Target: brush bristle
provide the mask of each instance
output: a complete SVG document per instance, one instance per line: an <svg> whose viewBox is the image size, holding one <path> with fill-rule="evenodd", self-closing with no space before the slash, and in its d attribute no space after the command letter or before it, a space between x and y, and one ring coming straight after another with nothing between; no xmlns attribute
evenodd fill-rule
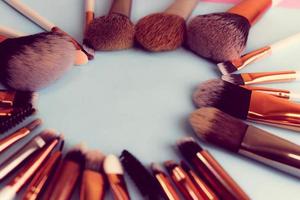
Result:
<svg viewBox="0 0 300 200"><path fill-rule="evenodd" d="M58 134L56 130L48 129L43 131L38 135L38 136L42 138L46 143L52 142L53 140L58 138Z"/></svg>
<svg viewBox="0 0 300 200"><path fill-rule="evenodd" d="M37 98L38 94L34 92L22 91L17 91L15 94L13 102L13 106L16 107L21 107L27 104L31 104L33 105Z"/></svg>
<svg viewBox="0 0 300 200"><path fill-rule="evenodd" d="M177 141L177 145L179 150L185 159L189 161L193 159L196 155L197 153L202 151L203 150L199 144L193 139L195 138L190 137L186 137Z"/></svg>
<svg viewBox="0 0 300 200"><path fill-rule="evenodd" d="M76 162L77 163L81 166L84 166L85 162L85 155L84 157L85 150L85 146L82 144L77 144L79 145L75 145L73 148L68 151L64 159L70 161Z"/></svg>
<svg viewBox="0 0 300 200"><path fill-rule="evenodd" d="M164 166L169 170L171 170L178 166L178 164L173 160L168 160L164 162Z"/></svg>
<svg viewBox="0 0 300 200"><path fill-rule="evenodd" d="M102 171L102 165L105 157L106 156L99 151L95 150L92 151L87 151L85 155L86 161L85 163L85 167L86 169L98 172Z"/></svg>
<svg viewBox="0 0 300 200"><path fill-rule="evenodd" d="M149 15L139 20L136 26L136 37L135 35L137 41L141 46L147 50L152 51L164 51L173 50L181 46L185 39L186 33L186 27L185 20L181 17L177 15L168 14L164 13L159 13L155 14Z"/></svg>
<svg viewBox="0 0 300 200"><path fill-rule="evenodd" d="M130 48L133 46L134 40L135 29L133 24L127 16L120 14L109 14L109 15L97 18L93 20L93 21L89 26L86 33L84 41L86 45L91 47L96 50L105 51L118 50Z"/></svg>
<svg viewBox="0 0 300 200"><path fill-rule="evenodd" d="M151 163L151 166L150 167L154 174L161 173L163 172L163 168L157 163Z"/></svg>
<svg viewBox="0 0 300 200"><path fill-rule="evenodd" d="M232 73L238 70L233 64L232 61L227 61L219 63L217 65L220 71L223 75L227 75Z"/></svg>
<svg viewBox="0 0 300 200"><path fill-rule="evenodd" d="M124 150L121 155L120 158L121 161L123 166L130 177L134 182L143 196L148 196L153 198L148 198L151 199L159 199L154 197L158 197L159 193L159 187L153 176L150 173L143 165L140 161L129 152L126 150Z"/></svg>
<svg viewBox="0 0 300 200"><path fill-rule="evenodd" d="M193 94L193 101L196 107L215 107L231 115L242 119L246 119L248 114L251 97L251 91L233 84L219 79L214 79L205 82L199 85L196 90Z"/></svg>
<svg viewBox="0 0 300 200"><path fill-rule="evenodd" d="M58 33L52 32L47 32L28 36L4 40L0 45L0 54L1 78L3 83L9 87L17 90L26 91L36 91L49 85L58 79L71 68L74 62L75 54L75 48L68 37Z"/></svg>
<svg viewBox="0 0 300 200"><path fill-rule="evenodd" d="M230 74L228 75L223 75L222 78L223 81L226 81L236 85L243 85L245 84L243 79L241 75L239 74Z"/></svg>
<svg viewBox="0 0 300 200"><path fill-rule="evenodd" d="M110 154L112 155L107 155L104 160L103 164L103 168L106 174L114 174L123 175L124 173L124 171L121 163L117 156Z"/></svg>
<svg viewBox="0 0 300 200"><path fill-rule="evenodd" d="M245 48L247 41L249 30L251 26L249 22L245 17L238 15L230 13L214 13L216 14L200 15L192 19L188 25L187 32L187 44L192 51L203 57L211 60L215 62L222 62L239 58Z"/></svg>
<svg viewBox="0 0 300 200"><path fill-rule="evenodd" d="M202 108L197 110L190 115L189 121L191 125L196 133L198 137L208 142L218 146L232 151L237 152L239 149L247 129L249 126L240 120L233 117L215 108Z"/></svg>

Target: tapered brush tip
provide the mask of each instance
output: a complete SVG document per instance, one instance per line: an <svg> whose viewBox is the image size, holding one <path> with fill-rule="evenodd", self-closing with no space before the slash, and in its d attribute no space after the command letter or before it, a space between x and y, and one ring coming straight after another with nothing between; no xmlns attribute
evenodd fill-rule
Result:
<svg viewBox="0 0 300 200"><path fill-rule="evenodd" d="M173 160L168 160L164 162L164 166L169 170L171 170L175 168L175 167L179 165Z"/></svg>
<svg viewBox="0 0 300 200"><path fill-rule="evenodd" d="M177 146L179 150L184 157L189 160L193 158L197 153L202 151L203 150L201 146L197 143L195 139L191 137L185 137L183 138L178 140L177 142Z"/></svg>
<svg viewBox="0 0 300 200"><path fill-rule="evenodd" d="M227 75L232 73L238 70L237 67L235 67L232 63L232 61L227 61L219 63L217 65L220 71L223 75Z"/></svg>
<svg viewBox="0 0 300 200"><path fill-rule="evenodd" d="M147 50L152 51L164 51L173 50L181 46L185 39L186 33L186 26L184 18L177 15L170 14L164 13L159 13L155 14L149 15L139 20L136 26L136 34L135 36L137 41L141 46Z"/></svg>
<svg viewBox="0 0 300 200"><path fill-rule="evenodd" d="M85 45L94 48L92 49L103 51L118 50L130 48L134 45L134 38L135 30L134 25L127 16L120 14L113 13L106 16L104 16L94 19L92 23L89 26L86 33L84 41Z"/></svg>
<svg viewBox="0 0 300 200"><path fill-rule="evenodd" d="M71 148L67 153L65 157L65 160L67 160L75 162L82 166L84 166L85 162L85 157L84 155L86 151L86 147L83 143L79 143L81 144L78 144Z"/></svg>
<svg viewBox="0 0 300 200"><path fill-rule="evenodd" d="M187 32L187 44L192 51L205 58L207 58L215 62L221 62L236 59L240 57L245 48L247 40L250 27L251 27L249 21L244 17L236 14L228 13L214 13L216 14L199 15L192 19L188 25Z"/></svg>
<svg viewBox="0 0 300 200"><path fill-rule="evenodd" d="M161 165L157 163L151 163L150 167L154 174L155 173L159 173L163 172L163 169Z"/></svg>
<svg viewBox="0 0 300 200"><path fill-rule="evenodd" d="M104 160L103 165L104 170L106 174L116 174L123 175L124 173L124 171L121 163L118 157L114 155L110 154L111 155L107 155Z"/></svg>
<svg viewBox="0 0 300 200"><path fill-rule="evenodd" d="M43 131L39 134L39 138L40 137L47 143L51 142L52 141L57 138L58 138L58 132L56 130L48 129Z"/></svg>
<svg viewBox="0 0 300 200"><path fill-rule="evenodd" d="M220 78L223 80L231 83L237 85L243 85L245 84L243 79L241 75L239 74L230 74L228 75L224 75Z"/></svg>
<svg viewBox="0 0 300 200"><path fill-rule="evenodd" d="M240 120L233 117L215 108L205 107L207 108L202 108L195 111L190 115L189 121L197 136L203 140L221 147L232 151L237 152L242 142L244 136L248 127L249 126Z"/></svg>
<svg viewBox="0 0 300 200"><path fill-rule="evenodd" d="M94 171L98 171L96 172L102 171L103 162L105 158L105 155L99 151L97 150L90 150L85 153L86 162L85 163L85 168Z"/></svg>

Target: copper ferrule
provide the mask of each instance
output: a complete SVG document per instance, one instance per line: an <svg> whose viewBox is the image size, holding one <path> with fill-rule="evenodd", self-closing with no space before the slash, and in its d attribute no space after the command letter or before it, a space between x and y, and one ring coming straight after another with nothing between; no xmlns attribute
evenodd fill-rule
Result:
<svg viewBox="0 0 300 200"><path fill-rule="evenodd" d="M284 71L270 72L252 73L245 73L241 74L243 80L245 85L254 84L267 83L280 82L284 82L293 81L297 79L297 75L296 71L289 70L291 71Z"/></svg>
<svg viewBox="0 0 300 200"><path fill-rule="evenodd" d="M31 131L27 128L25 127L20 129L16 132L12 134L11 134L4 138L0 140L0 153L7 149L9 147L16 142L22 138L23 138L28 135Z"/></svg>
<svg viewBox="0 0 300 200"><path fill-rule="evenodd" d="M199 192L198 191L196 187L191 180L188 175L182 168L182 167L177 164L171 167L167 167L168 173L169 171L170 176L177 187L183 195L187 200L202 200L203 198Z"/></svg>
<svg viewBox="0 0 300 200"><path fill-rule="evenodd" d="M58 143L59 141L60 140L56 139L54 140L46 146L33 157L25 166L15 177L8 185L14 188L16 190L14 191L19 191L30 179L34 173L35 173L52 151Z"/></svg>
<svg viewBox="0 0 300 200"><path fill-rule="evenodd" d="M259 129L253 126L249 126L246 132L239 150L238 153L253 159L280 170L288 173L299 178L300 178L300 146L290 142L286 140L271 134L261 129Z"/></svg>
<svg viewBox="0 0 300 200"><path fill-rule="evenodd" d="M251 25L255 24L260 18L272 5L272 0L243 0L235 6L229 10L228 11L228 12L240 15L245 17L246 18L247 18Z"/></svg>
<svg viewBox="0 0 300 200"><path fill-rule="evenodd" d="M92 11L86 11L85 16L85 25L84 32L85 34L89 26L94 19L94 12Z"/></svg>
<svg viewBox="0 0 300 200"><path fill-rule="evenodd" d="M62 155L61 151L55 151L50 157L50 158L45 161L44 166L40 168L33 178L31 182L29 184L26 191L25 192L23 198L23 200L36 200L40 197L39 195L41 194L42 190L46 184L52 174L52 173L57 167L61 159Z"/></svg>
<svg viewBox="0 0 300 200"><path fill-rule="evenodd" d="M166 173L160 172L155 174L154 175L156 179L160 185L165 195L165 198L168 200L180 200L180 196L177 194L176 190L173 186L172 184L167 177Z"/></svg>
<svg viewBox="0 0 300 200"><path fill-rule="evenodd" d="M125 181L123 175L117 174L107 174L107 178L110 185L111 189L113 193L113 196L115 200L130 200L130 198Z"/></svg>
<svg viewBox="0 0 300 200"><path fill-rule="evenodd" d="M247 119L251 120L279 127L297 131L300 131L300 105L296 103L289 101L285 99L279 98L269 95L260 92L252 91L248 114Z"/></svg>
<svg viewBox="0 0 300 200"><path fill-rule="evenodd" d="M0 104L2 105L9 106L13 106L13 104L16 93L15 91L0 91Z"/></svg>
<svg viewBox="0 0 300 200"><path fill-rule="evenodd" d="M130 18L132 5L132 0L113 0L109 13L116 13L124 15Z"/></svg>
<svg viewBox="0 0 300 200"><path fill-rule="evenodd" d="M249 90L250 90L258 92L260 92L271 95L277 97L285 99L290 99L290 94L291 94L289 90L280 89L274 88L260 87L244 85L242 86L240 86Z"/></svg>

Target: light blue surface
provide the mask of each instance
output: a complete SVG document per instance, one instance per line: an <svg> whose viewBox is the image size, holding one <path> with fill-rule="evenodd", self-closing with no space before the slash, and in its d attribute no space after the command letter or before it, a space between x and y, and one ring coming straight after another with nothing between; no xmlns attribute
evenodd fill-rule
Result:
<svg viewBox="0 0 300 200"><path fill-rule="evenodd" d="M125 148L132 152L146 164L153 161L160 162L169 159L180 159L174 147L175 141L180 137L193 134L186 122L187 117L194 108L191 102L191 94L196 85L205 80L218 77L219 75L214 64L208 62L183 49L164 53L150 53L137 49L115 52L100 52L96 54L96 58L86 66L76 67L62 79L50 87L40 92L39 111L38 116L44 119L44 128L54 128L64 133L67 141L67 147L83 141L91 148L97 148L106 153L114 153L118 155ZM215 157L250 196L256 200L300 200L299 180L264 166L202 143ZM274 8L258 24L254 26L250 34L248 50L252 50L258 48L294 33L300 30L300 10ZM83 21L83 0L61 0L57 1L49 0L24 0L23 2L35 9L63 29L81 41ZM275 54L272 57L250 66L242 72L250 72L292 69L299 69L299 61L300 43L295 46ZM4 3L0 1L0 24L9 26L27 33L35 33L42 30L14 11ZM144 15L163 10L172 0L138 0L133 3L132 16L134 23ZM206 3L200 3L193 15L226 10L231 5ZM259 126L294 142L300 145L300 134L275 128ZM111 1L97 1L97 16L106 14ZM300 92L299 82L294 83L270 85L278 87L292 89ZM141 199L135 187L129 185L132 199ZM79 199L75 194L74 199Z"/></svg>

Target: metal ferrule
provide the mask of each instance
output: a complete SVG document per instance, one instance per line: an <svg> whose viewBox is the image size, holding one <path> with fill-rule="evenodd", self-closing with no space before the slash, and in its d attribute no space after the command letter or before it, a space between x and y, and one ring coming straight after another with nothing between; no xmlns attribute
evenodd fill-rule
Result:
<svg viewBox="0 0 300 200"><path fill-rule="evenodd" d="M271 72L253 73L245 73L241 74L243 80L245 85L262 83L266 83L283 82L293 81L297 79L297 74L295 71L289 70L291 71L283 71Z"/></svg>
<svg viewBox="0 0 300 200"><path fill-rule="evenodd" d="M107 174L107 177L110 184L111 189L113 193L114 199L117 200L130 200L130 198L125 181L123 175L117 174Z"/></svg>
<svg viewBox="0 0 300 200"><path fill-rule="evenodd" d="M238 152L239 153L250 158L258 161L270 166L278 169L300 178L300 146L292 143L286 140L271 134L265 131L260 129L253 126L249 126L246 132L240 148Z"/></svg>
<svg viewBox="0 0 300 200"><path fill-rule="evenodd" d="M250 86L246 85L248 86L240 86L242 87L253 91L260 92L274 96L285 99L290 99L290 94L292 93L288 90L273 88Z"/></svg>
<svg viewBox="0 0 300 200"><path fill-rule="evenodd" d="M16 94L16 92L8 91L0 91L0 104L3 105L9 106L13 106L14 99Z"/></svg>

